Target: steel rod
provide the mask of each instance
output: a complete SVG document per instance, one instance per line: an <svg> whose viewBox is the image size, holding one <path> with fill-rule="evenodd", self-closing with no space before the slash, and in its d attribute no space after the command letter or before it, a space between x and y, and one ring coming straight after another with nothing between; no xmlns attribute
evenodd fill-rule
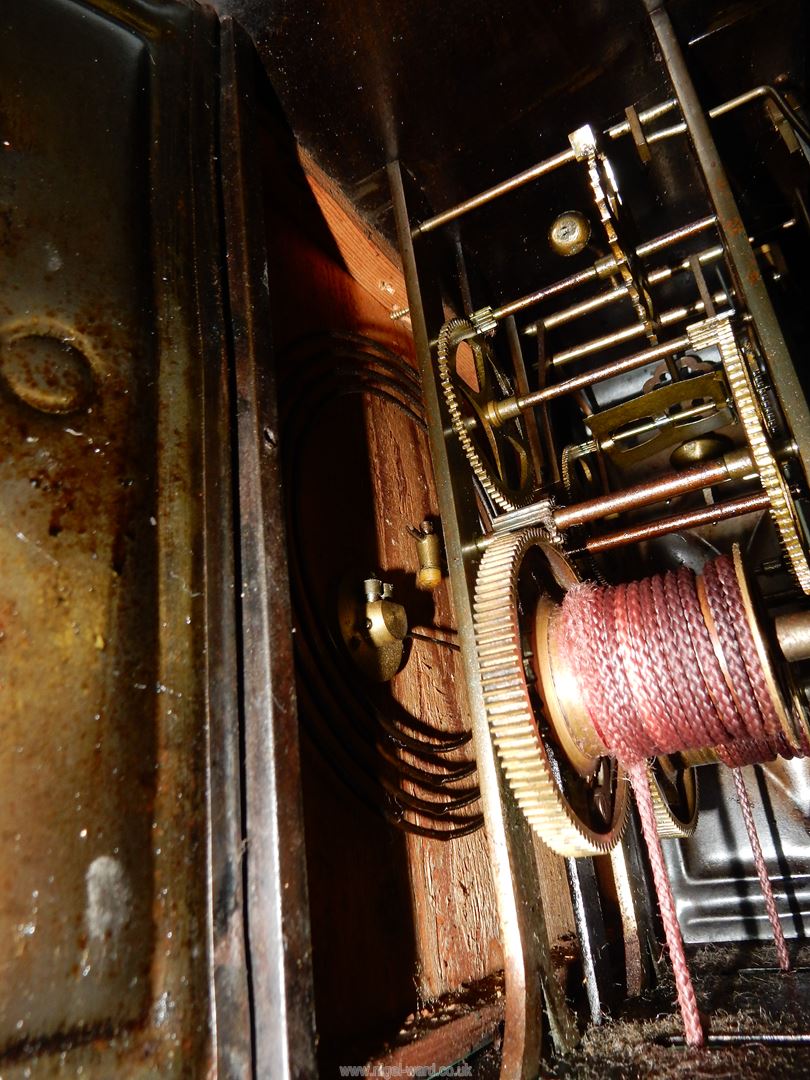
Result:
<svg viewBox="0 0 810 1080"><path fill-rule="evenodd" d="M497 199L575 159L575 152L570 148L540 162L496 185L428 219L412 229L411 235L414 239L451 222L472 211ZM655 119L674 108L677 104L673 99L658 104L638 114L639 119L643 124ZM630 132L629 124L625 121L607 129L606 133L612 140Z"/></svg>
<svg viewBox="0 0 810 1080"><path fill-rule="evenodd" d="M493 403L491 420L497 425L513 417L526 410L609 379L643 367L652 362L672 356L688 348L689 344L689 337L685 335L647 349L560 382L547 386L524 397L506 399L500 402Z"/></svg>
<svg viewBox="0 0 810 1080"><path fill-rule="evenodd" d="M696 221L680 227L642 244L636 248L636 255L643 258L681 241L689 238L716 225L717 219L715 215L708 215Z"/></svg>
<svg viewBox="0 0 810 1080"><path fill-rule="evenodd" d="M669 99L638 113L638 118L642 124L653 120L677 107L677 101L674 99ZM610 138L615 139L630 132L631 128L629 122L625 120L607 129L606 133Z"/></svg>
<svg viewBox="0 0 810 1080"><path fill-rule="evenodd" d="M584 270L501 306L491 313L491 318L499 320L514 314L567 290L608 275L615 266L615 260L608 258ZM641 257L654 253L708 229L717 221L713 214L655 238L636 248L636 254Z"/></svg>
<svg viewBox="0 0 810 1080"><path fill-rule="evenodd" d="M593 554L690 528L713 524L755 511L769 509L770 503L767 493L760 491L740 498L723 502L589 539L582 550Z"/></svg>
<svg viewBox="0 0 810 1080"><path fill-rule="evenodd" d="M442 226L481 206L488 204L503 195L511 192L531 181L540 177L575 159L574 149L569 148L537 164L427 220L413 229L411 235L415 238Z"/></svg>
<svg viewBox="0 0 810 1080"><path fill-rule="evenodd" d="M707 117L714 119L724 115L744 105L767 96L774 102L787 123L804 139L810 143L810 130L782 96L773 86L763 84L741 94L708 110ZM684 121L645 135L647 143L651 144L687 132L687 125Z"/></svg>
<svg viewBox="0 0 810 1080"><path fill-rule="evenodd" d="M428 219L412 230L412 238L432 231L461 217L473 210L497 199L575 159L575 154L571 148L540 162L496 185ZM708 110L708 116L713 120L762 97L771 97L787 123L806 141L810 141L810 130L774 87L764 83ZM652 144L689 131L688 121L678 123L645 135L646 143ZM643 125L676 108L680 96L675 99L669 99L638 114L638 119ZM624 121L607 129L605 133L612 140L629 133L631 129L628 121ZM648 8L659 6L660 0L645 0Z"/></svg>
<svg viewBox="0 0 810 1080"><path fill-rule="evenodd" d="M644 0L661 52L663 62L668 72L718 220L718 227L725 245L738 296L751 315L756 334L766 358L773 385L785 415L790 417L792 429L799 446L799 458L806 477L810 475L810 411L764 283L735 199L670 18L661 0Z"/></svg>
<svg viewBox="0 0 810 1080"><path fill-rule="evenodd" d="M760 1044L769 1046L786 1047L810 1044L810 1033L783 1034L775 1032L758 1033L709 1034L704 1042L707 1047L718 1046L753 1045ZM662 1041L665 1045L680 1046L686 1045L684 1037L679 1035L669 1035L663 1037Z"/></svg>
<svg viewBox="0 0 810 1080"><path fill-rule="evenodd" d="M505 324L506 335L512 361L515 379L514 385L519 394L524 395L529 392L529 387L522 347L514 318L509 318ZM532 411L523 415L523 422L535 479L538 486L543 483L543 455L540 438L540 433L536 417Z"/></svg>
<svg viewBox="0 0 810 1080"><path fill-rule="evenodd" d="M690 269L690 259L685 259L676 264L662 267L650 272L647 276L647 282L652 285L668 279L676 273L684 272ZM723 257L724 250L721 244L697 253L696 257L701 265L715 261Z"/></svg>
<svg viewBox="0 0 810 1080"><path fill-rule="evenodd" d="M541 320L545 329L549 330L574 320L583 315L613 303L627 296L628 291L626 285L618 285L613 289L556 312ZM690 270L690 259L685 259L679 263L662 267L649 273L646 279L649 285L657 284L672 277L673 275ZM696 254L694 258L698 259L701 265L717 260L723 256L723 249L721 244Z"/></svg>
<svg viewBox="0 0 810 1080"><path fill-rule="evenodd" d="M549 363L553 366L560 366L648 333L644 323L639 322L608 334L563 351L551 357ZM690 305L674 308L662 313L653 323L656 328L666 327L695 314L701 314L706 310L703 300L699 300ZM718 292L711 297L716 304L729 300L724 292ZM525 333L529 333L528 328Z"/></svg>
<svg viewBox="0 0 810 1080"><path fill-rule="evenodd" d="M502 317L503 312L514 313L576 285L605 276L602 267L606 265L604 261L600 265L561 281L495 310L491 316L497 320ZM578 304L551 314L540 321L547 330L556 327L599 308L610 304L627 295L627 287L620 285L609 291L583 301ZM654 285L669 279L676 274L691 270L691 258L696 258L701 266L721 259L725 253L722 245L715 245L677 263L663 266L649 272L646 276L647 285ZM646 252L661 250L665 245L655 240L644 246ZM530 336L536 333L536 323L524 329L523 333ZM795 218L780 224L779 229L788 229L795 223ZM699 224L713 223L716 218L711 217L702 220ZM681 238L687 230L677 230L677 239ZM689 235L694 235L694 227L689 227ZM761 246L756 248L757 253L762 250ZM635 253L642 252L640 246Z"/></svg>
<svg viewBox="0 0 810 1080"><path fill-rule="evenodd" d="M600 293L565 309L555 312L540 321L546 330L550 330L598 309L611 304L622 298L627 296L628 290L627 285L619 285L607 292Z"/></svg>
<svg viewBox="0 0 810 1080"><path fill-rule="evenodd" d="M634 439L653 431L659 431L666 427L699 417L704 417L719 410L716 401L709 402L667 413L656 419L637 423L622 429L609 438L599 443L597 448L604 450L618 443ZM598 445L593 443L594 449Z"/></svg>
<svg viewBox="0 0 810 1080"><path fill-rule="evenodd" d="M645 334L648 329L641 323L635 323L601 337L590 340L552 356L549 360L550 366L558 366L624 342ZM538 330L535 323L526 327L523 332L525 336L534 336Z"/></svg>
<svg viewBox="0 0 810 1080"><path fill-rule="evenodd" d="M586 269L534 292L502 306L492 311L492 318L499 320L517 313L546 299L569 289L596 279L600 276L597 267L593 266Z"/></svg>
<svg viewBox="0 0 810 1080"><path fill-rule="evenodd" d="M547 405L543 404L539 407L540 428L546 452L546 471L549 483L553 486L559 483L561 477L559 456L557 452L556 442ZM537 388L541 391L547 387L549 370L547 360L545 335L541 328L537 335Z"/></svg>
<svg viewBox="0 0 810 1080"><path fill-rule="evenodd" d="M673 472L653 480L566 507L561 507L553 512L554 523L558 529L563 530L631 509L636 509L744 476L752 467L750 455L743 450L725 456L717 461L702 464L686 470Z"/></svg>

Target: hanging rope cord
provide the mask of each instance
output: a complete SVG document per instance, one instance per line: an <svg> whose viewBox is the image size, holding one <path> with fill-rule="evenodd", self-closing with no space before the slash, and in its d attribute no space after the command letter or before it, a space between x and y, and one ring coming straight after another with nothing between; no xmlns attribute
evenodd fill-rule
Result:
<svg viewBox="0 0 810 1080"><path fill-rule="evenodd" d="M604 587L586 584L570 589L561 608L562 632L588 714L606 748L626 766L636 797L688 1043L703 1046L704 1034L653 810L646 759L692 749L713 748L722 762L732 767L736 793L749 837L755 865L782 970L789 968L788 954L747 791L740 766L795 754L783 733L752 634L732 559L724 555L706 564L699 579L687 567L629 584Z"/></svg>

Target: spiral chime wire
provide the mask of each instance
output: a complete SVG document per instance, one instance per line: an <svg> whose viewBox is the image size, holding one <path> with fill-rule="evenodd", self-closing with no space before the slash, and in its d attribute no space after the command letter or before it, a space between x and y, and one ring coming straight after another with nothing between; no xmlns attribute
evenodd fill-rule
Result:
<svg viewBox="0 0 810 1080"><path fill-rule="evenodd" d="M480 830L484 817L475 807L480 798L475 760L458 761L446 756L470 745L471 732L448 733L402 710L391 699L381 703L356 675L330 631L322 597L315 594L305 558L306 540L301 518L301 500L317 498L311 476L304 474L303 455L325 414L345 398L370 397L405 416L420 431L426 430L418 376L402 357L377 342L358 334L331 332L303 337L285 352L280 366L283 373L279 388L292 600L296 622L296 661L301 672L300 691L314 705L306 714L317 746L358 796L402 831L430 839L449 840ZM403 760L403 751L412 757L412 763Z"/></svg>
<svg viewBox="0 0 810 1080"><path fill-rule="evenodd" d="M750 840L754 860L782 969L789 968L788 954L740 766L809 752L810 746L792 747L784 734L750 626L733 560L724 555L707 563L700 578L686 567L628 584L603 587L586 584L571 589L561 606L561 630L589 717L606 748L626 766L637 799L688 1043L702 1046L704 1035L653 811L646 759L687 750L713 748L719 759L733 769L736 792Z"/></svg>

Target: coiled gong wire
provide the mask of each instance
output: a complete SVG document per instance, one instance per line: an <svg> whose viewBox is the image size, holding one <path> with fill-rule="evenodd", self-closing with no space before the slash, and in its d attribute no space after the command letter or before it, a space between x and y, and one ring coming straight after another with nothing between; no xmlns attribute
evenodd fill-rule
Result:
<svg viewBox="0 0 810 1080"><path fill-rule="evenodd" d="M306 539L301 520L301 499L317 499L317 483L303 473L302 458L308 441L312 439L326 410L342 397L372 397L404 416L423 434L426 430L419 379L412 367L399 355L371 339L355 334L333 332L308 336L295 342L280 358L281 458L283 462L292 600L296 623L295 654L300 671L299 688L312 705L305 713L317 746L358 795L399 829L428 838L446 840L469 834L482 827L482 814L474 809L480 798L475 760L448 760L447 756L470 744L471 733L450 734L410 714L390 698L381 703L358 674L332 630L323 597L314 596L304 555ZM402 760L403 751L417 763Z"/></svg>

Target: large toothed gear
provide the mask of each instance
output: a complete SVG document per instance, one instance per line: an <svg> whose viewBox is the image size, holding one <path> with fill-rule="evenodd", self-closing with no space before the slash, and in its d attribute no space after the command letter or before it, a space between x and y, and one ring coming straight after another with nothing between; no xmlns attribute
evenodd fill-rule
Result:
<svg viewBox="0 0 810 1080"><path fill-rule="evenodd" d="M748 368L735 340L729 319L722 317L708 320L688 328L691 345L697 349L716 344L719 350L739 421L744 429L754 463L762 485L770 500L770 512L793 573L804 592L810 595L810 566L804 551L793 501L779 466L770 447L762 413Z"/></svg>
<svg viewBox="0 0 810 1080"><path fill-rule="evenodd" d="M493 384L494 364L487 345L475 336L469 336L467 340L473 354L478 382L478 390L467 385L456 373L453 358L461 335L475 335L472 323L464 319L453 319L446 323L440 332L437 345L437 369L451 424L471 467L494 506L501 511L511 511L531 501L533 489L531 471L519 420L513 420L496 429L487 416L487 407L495 398L496 388ZM501 397L509 396L506 385L497 387Z"/></svg>
<svg viewBox="0 0 810 1080"><path fill-rule="evenodd" d="M539 560L548 548L539 529L529 529L520 533L504 535L491 543L483 556L477 577L473 609L477 655L487 720L504 773L518 804L539 838L550 848L563 856L591 856L606 853L619 841L626 820L628 784L606 758L593 777L609 776L607 790L601 788L602 811L594 809L594 788L571 768L561 747L556 744L542 714L542 706L530 690L526 672L524 649L525 627L520 624L534 613L521 611L520 587L528 583L520 576L526 558L534 548L540 548ZM539 588L533 567L528 571L529 604L536 603Z"/></svg>

